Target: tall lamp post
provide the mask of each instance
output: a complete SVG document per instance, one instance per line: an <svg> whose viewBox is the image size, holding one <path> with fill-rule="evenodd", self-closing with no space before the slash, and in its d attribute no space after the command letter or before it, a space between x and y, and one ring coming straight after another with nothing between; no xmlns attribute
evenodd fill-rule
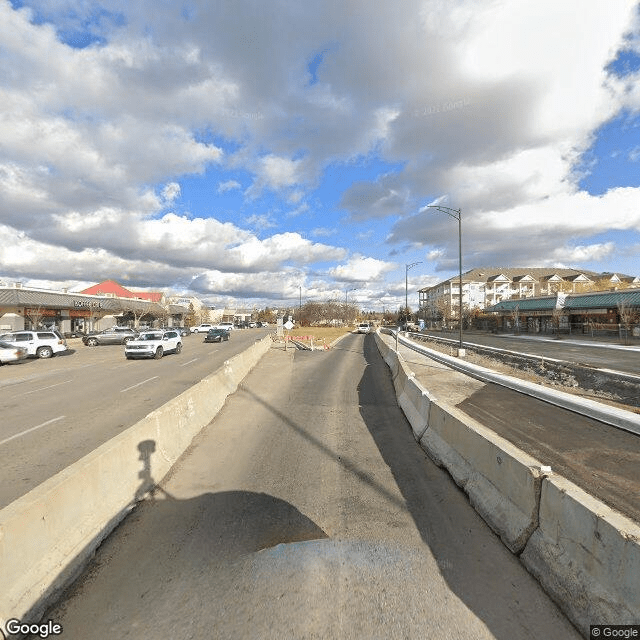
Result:
<svg viewBox="0 0 640 640"><path fill-rule="evenodd" d="M410 264L406 264L405 285L405 324L409 322L406 316L408 313L408 271L415 266L423 262L415 262Z"/></svg>
<svg viewBox="0 0 640 640"><path fill-rule="evenodd" d="M450 216L458 221L459 258L459 340L458 357L464 357L465 353L463 346L462 310L462 298L463 294L462 287L462 230L461 226L462 216L461 209L455 209L440 205L427 205L427 208L433 208Z"/></svg>
<svg viewBox="0 0 640 640"><path fill-rule="evenodd" d="M348 294L350 291L354 291L358 289L354 287L355 288L347 288L345 291L345 320L348 320Z"/></svg>

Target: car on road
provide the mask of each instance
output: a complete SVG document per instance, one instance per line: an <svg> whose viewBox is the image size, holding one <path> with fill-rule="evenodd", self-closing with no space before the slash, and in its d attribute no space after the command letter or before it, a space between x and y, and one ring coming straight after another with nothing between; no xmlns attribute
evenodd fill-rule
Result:
<svg viewBox="0 0 640 640"><path fill-rule="evenodd" d="M223 329L217 328L213 328L208 331L205 337L204 342L209 343L216 342L229 341L229 331Z"/></svg>
<svg viewBox="0 0 640 640"><path fill-rule="evenodd" d="M370 333L371 331L371 324L369 323L361 323L358 325L357 332L360 333Z"/></svg>
<svg viewBox="0 0 640 640"><path fill-rule="evenodd" d="M16 362L26 358L28 354L26 348L15 346L6 342L0 341L0 365L11 362Z"/></svg>
<svg viewBox="0 0 640 640"><path fill-rule="evenodd" d="M169 352L180 353L182 350L182 344L181 337L178 331L174 330L149 330L151 331L142 332L136 339L128 341L125 346L125 356L127 359L142 358L153 358L158 359L162 358L164 354Z"/></svg>
<svg viewBox="0 0 640 640"><path fill-rule="evenodd" d="M129 341L135 339L138 335L137 331L128 327L115 326L96 333L90 334L82 337L82 342L88 346L94 346L106 344L125 344Z"/></svg>
<svg viewBox="0 0 640 640"><path fill-rule="evenodd" d="M20 347L26 349L28 356L33 356L44 359L49 358L68 349L66 341L62 335L57 331L38 331L25 330L7 333L0 335L0 341L7 343L15 347Z"/></svg>
<svg viewBox="0 0 640 640"><path fill-rule="evenodd" d="M191 327L190 331L192 332L190 333L206 333L210 330L208 329L214 328L214 325L209 323L204 323L202 324L197 326Z"/></svg>

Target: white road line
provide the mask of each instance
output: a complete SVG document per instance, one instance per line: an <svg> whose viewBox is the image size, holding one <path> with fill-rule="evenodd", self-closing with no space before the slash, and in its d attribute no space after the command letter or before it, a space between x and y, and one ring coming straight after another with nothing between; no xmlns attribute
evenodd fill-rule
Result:
<svg viewBox="0 0 640 640"><path fill-rule="evenodd" d="M188 365L192 363L197 361L198 359L199 358L195 358L191 360L180 365L179 366L183 367Z"/></svg>
<svg viewBox="0 0 640 640"><path fill-rule="evenodd" d="M0 446L13 440L23 436L31 432L53 423L63 419L67 416L59 416L59 417L52 419L41 424L14 435L4 440L0 441Z"/></svg>
<svg viewBox="0 0 640 640"><path fill-rule="evenodd" d="M128 391L144 384L148 382L158 378L158 376L154 376L154 377L148 379L131 386L127 388L121 390L121 393L124 392Z"/></svg>
<svg viewBox="0 0 640 640"><path fill-rule="evenodd" d="M29 391L25 392L19 395L27 395L49 389L66 384L73 381L74 380L68 380L63 382L62 382Z"/></svg>

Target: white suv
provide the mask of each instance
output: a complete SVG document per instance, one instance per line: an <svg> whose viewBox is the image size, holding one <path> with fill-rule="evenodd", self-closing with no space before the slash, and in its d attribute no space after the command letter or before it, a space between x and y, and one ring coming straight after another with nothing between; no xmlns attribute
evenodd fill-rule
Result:
<svg viewBox="0 0 640 640"><path fill-rule="evenodd" d="M159 359L163 357L164 353L171 352L180 353L182 349L182 345L180 333L175 330L157 331L159 330L143 331L137 338L126 343L125 348L125 355L127 359L138 358L152 358Z"/></svg>
<svg viewBox="0 0 640 640"><path fill-rule="evenodd" d="M208 323L203 323L203 324L196 326L191 327L190 331L192 332L190 333L207 333L210 329L215 328L215 325Z"/></svg>
<svg viewBox="0 0 640 640"><path fill-rule="evenodd" d="M40 358L49 358L58 353L64 352L68 349L66 341L58 331L37 331L25 330L2 334L0 340L17 347L26 348L28 356L34 356Z"/></svg>
<svg viewBox="0 0 640 640"><path fill-rule="evenodd" d="M370 323L360 323L358 326L357 332L360 333L368 333L371 331L371 327Z"/></svg>

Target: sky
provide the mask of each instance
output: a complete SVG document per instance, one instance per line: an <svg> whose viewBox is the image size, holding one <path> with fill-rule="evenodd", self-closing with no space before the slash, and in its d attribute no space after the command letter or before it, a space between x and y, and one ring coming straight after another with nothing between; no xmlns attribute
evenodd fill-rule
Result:
<svg viewBox="0 0 640 640"><path fill-rule="evenodd" d="M417 290L458 274L458 221L438 206L461 212L463 271L480 267L562 267L640 275L640 11L637 0L375 0L163 0L0 0L0 282L76 291L110 278L130 288L196 296L214 306L278 306L343 299L366 310L398 309L408 291L410 307L417 307Z"/></svg>

